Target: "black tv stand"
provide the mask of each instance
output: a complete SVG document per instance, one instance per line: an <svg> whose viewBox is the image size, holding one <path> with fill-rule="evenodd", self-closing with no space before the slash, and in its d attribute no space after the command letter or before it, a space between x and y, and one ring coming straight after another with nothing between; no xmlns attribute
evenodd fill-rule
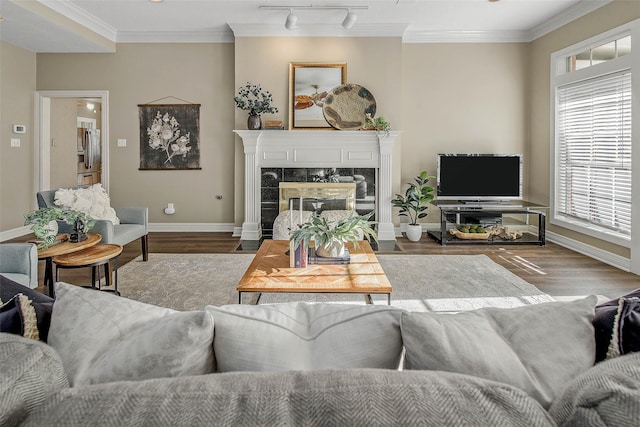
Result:
<svg viewBox="0 0 640 427"><path fill-rule="evenodd" d="M524 201L485 201L480 202L474 201L435 201L430 202L439 208L441 213L440 230L429 230L427 234L443 245L452 244L532 244L545 245L545 228L546 216L545 211L547 207ZM538 215L538 230L537 235L526 231L521 238L513 240L506 240L496 236L491 236L488 240L462 239L450 234L450 230L462 224L476 224L486 227L498 225L503 225L503 215L525 215L524 225L529 225L530 215Z"/></svg>

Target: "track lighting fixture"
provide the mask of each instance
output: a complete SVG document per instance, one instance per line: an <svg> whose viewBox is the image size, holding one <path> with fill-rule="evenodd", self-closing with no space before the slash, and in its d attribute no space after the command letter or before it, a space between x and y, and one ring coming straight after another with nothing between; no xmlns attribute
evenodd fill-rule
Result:
<svg viewBox="0 0 640 427"><path fill-rule="evenodd" d="M285 28L289 30L293 30L293 29L297 28L297 21L298 17L293 13L293 9L289 9L289 14L286 19L285 24Z"/></svg>
<svg viewBox="0 0 640 427"><path fill-rule="evenodd" d="M351 29L357 19L357 15L349 9L347 9L347 14L341 25L346 29Z"/></svg>
<svg viewBox="0 0 640 427"><path fill-rule="evenodd" d="M289 30L297 29L297 23L298 17L294 12L297 10L345 10L347 14L341 24L344 29L351 29L356 21L358 16L353 10L368 10L368 6L312 6L260 6L261 9L270 10L289 10L285 23L285 28Z"/></svg>

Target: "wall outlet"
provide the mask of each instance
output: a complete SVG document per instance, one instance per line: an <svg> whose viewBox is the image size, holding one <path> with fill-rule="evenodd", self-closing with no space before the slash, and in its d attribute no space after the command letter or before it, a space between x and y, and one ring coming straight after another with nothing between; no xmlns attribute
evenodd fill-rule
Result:
<svg viewBox="0 0 640 427"><path fill-rule="evenodd" d="M16 148L21 146L21 140L18 138L11 138L10 143L11 145L9 146Z"/></svg>
<svg viewBox="0 0 640 427"><path fill-rule="evenodd" d="M127 144L127 140L125 139L117 139L117 146L120 147L126 147Z"/></svg>

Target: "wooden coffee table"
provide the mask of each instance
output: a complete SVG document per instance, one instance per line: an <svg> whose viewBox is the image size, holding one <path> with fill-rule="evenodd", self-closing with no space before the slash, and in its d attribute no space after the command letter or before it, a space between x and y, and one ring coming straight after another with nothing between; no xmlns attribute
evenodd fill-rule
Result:
<svg viewBox="0 0 640 427"><path fill-rule="evenodd" d="M38 259L45 259L45 265L44 286L48 288L49 296L55 297L53 286L53 257L54 257L82 250L95 245L101 241L101 235L99 234L87 233L88 238L84 241L76 243L69 242L68 240L61 243L56 244L45 249L38 249Z"/></svg>
<svg viewBox="0 0 640 427"><path fill-rule="evenodd" d="M265 240L261 245L254 258L237 287L239 294L239 303L242 304L242 296L243 292L272 293L338 293L365 294L368 303L372 303L370 294L387 294L387 303L390 304L392 288L368 241L361 241L357 250L351 245L347 245L351 256L351 263L330 265L309 264L306 268L289 268L289 256L286 252L289 248L289 242L282 240Z"/></svg>

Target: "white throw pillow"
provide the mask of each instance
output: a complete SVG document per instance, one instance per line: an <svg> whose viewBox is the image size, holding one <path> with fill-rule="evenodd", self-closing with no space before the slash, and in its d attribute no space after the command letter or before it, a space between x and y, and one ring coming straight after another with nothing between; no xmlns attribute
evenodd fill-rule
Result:
<svg viewBox="0 0 640 427"><path fill-rule="evenodd" d="M402 337L406 351L405 369L448 371L475 376L512 385L526 392L547 408L570 380L593 366L595 358L595 339L592 323L597 296L591 296L577 301L543 303L508 309L496 308L486 308L453 314L406 312L401 319Z"/></svg>
<svg viewBox="0 0 640 427"><path fill-rule="evenodd" d="M358 368L376 368L397 369L401 360L402 346L399 325L402 310L393 307L332 304L310 304L298 302L258 306L244 305L206 306L212 312L215 320L214 350L218 372L243 371L273 371Z"/></svg>
<svg viewBox="0 0 640 427"><path fill-rule="evenodd" d="M56 293L48 339L48 344L58 351L71 385L75 386L118 381L206 374L215 371L212 344L214 329L213 316L207 311L180 312L135 301L104 292L59 282L55 286Z"/></svg>
<svg viewBox="0 0 640 427"><path fill-rule="evenodd" d="M110 206L110 198L100 183L85 188L71 189L60 189L56 191L54 198L55 205L65 209L71 209L83 212L89 215L94 219L99 220L109 220L114 224L120 224L120 221L116 214L115 210Z"/></svg>

